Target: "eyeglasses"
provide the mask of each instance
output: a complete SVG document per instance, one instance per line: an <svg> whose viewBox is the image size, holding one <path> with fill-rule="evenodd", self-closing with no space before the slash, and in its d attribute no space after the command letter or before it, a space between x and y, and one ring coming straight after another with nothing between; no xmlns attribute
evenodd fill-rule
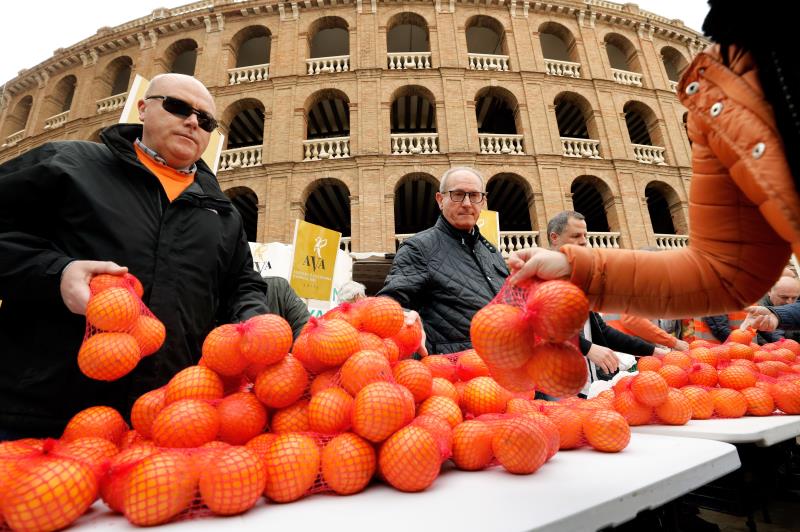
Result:
<svg viewBox="0 0 800 532"><path fill-rule="evenodd" d="M162 105L164 110L176 116L186 118L194 114L197 116L198 126L206 132L213 132L218 126L217 120L204 111L199 110L193 107L188 103L175 97L155 95L146 97L145 100L150 99L158 99L162 100Z"/></svg>
<svg viewBox="0 0 800 532"><path fill-rule="evenodd" d="M477 204L481 203L486 195L486 193L474 191L475 192L467 192L460 190L450 190L448 192L451 200L457 203L462 203L464 199L468 196L471 203L473 204Z"/></svg>

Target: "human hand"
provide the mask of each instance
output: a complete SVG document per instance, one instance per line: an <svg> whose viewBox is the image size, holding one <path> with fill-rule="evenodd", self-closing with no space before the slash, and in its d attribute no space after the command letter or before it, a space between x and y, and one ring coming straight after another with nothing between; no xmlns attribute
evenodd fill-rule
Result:
<svg viewBox="0 0 800 532"><path fill-rule="evenodd" d="M602 346L595 344L593 344L586 356L591 361L599 368L609 374L616 372L619 366L619 361L614 351L607 347Z"/></svg>
<svg viewBox="0 0 800 532"><path fill-rule="evenodd" d="M60 283L60 293L65 305L71 312L81 315L85 314L90 294L89 282L93 276L100 274L122 275L128 272L127 267L120 266L113 262L105 261L76 260L69 263L62 271Z"/></svg>
<svg viewBox="0 0 800 532"><path fill-rule="evenodd" d="M561 279L570 276L572 269L564 253L538 248L526 248L512 253L508 260L508 266L512 273L511 282L515 284L524 280L535 277L545 280Z"/></svg>
<svg viewBox="0 0 800 532"><path fill-rule="evenodd" d="M424 327L421 321L421 318L417 312L413 310L405 310L404 313L404 321L405 325L413 325L416 321L420 321L419 322L421 333L421 338L420 347L416 350L423 358L428 356L426 345L426 336Z"/></svg>
<svg viewBox="0 0 800 532"><path fill-rule="evenodd" d="M656 347L653 352L653 356L663 356L668 354L672 351L668 348Z"/></svg>
<svg viewBox="0 0 800 532"><path fill-rule="evenodd" d="M689 349L689 345L686 341L678 339L674 345L674 349L677 351L685 351Z"/></svg>
<svg viewBox="0 0 800 532"><path fill-rule="evenodd" d="M765 307L761 306L752 306L744 309L748 314L744 321L748 326L761 331L773 331L778 328L779 320L775 314Z"/></svg>

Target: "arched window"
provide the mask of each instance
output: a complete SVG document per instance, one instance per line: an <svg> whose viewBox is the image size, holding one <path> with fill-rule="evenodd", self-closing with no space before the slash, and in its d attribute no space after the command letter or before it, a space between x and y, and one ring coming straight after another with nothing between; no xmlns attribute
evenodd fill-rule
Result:
<svg viewBox="0 0 800 532"><path fill-rule="evenodd" d="M391 122L391 150L393 154L423 154L438 153L438 137L436 133L436 110L433 95L429 90L423 87L410 85L399 88L393 96L390 118Z"/></svg>
<svg viewBox="0 0 800 532"><path fill-rule="evenodd" d="M646 105L637 101L628 101L623 108L628 134L633 145L636 161L652 164L665 164L665 157L664 138L658 123L658 119L653 111Z"/></svg>
<svg viewBox="0 0 800 532"><path fill-rule="evenodd" d="M593 176L580 176L573 181L571 187L573 210L582 214L586 219L588 232L607 232L611 231L606 205L613 205L613 196L608 186L601 180Z"/></svg>
<svg viewBox="0 0 800 532"><path fill-rule="evenodd" d="M518 107L517 100L509 90L499 87L488 87L480 90L476 96L475 104L480 153L487 154L524 154L523 138L520 133Z"/></svg>
<svg viewBox="0 0 800 532"><path fill-rule="evenodd" d="M469 19L466 24L466 35L469 64L469 69L480 70L500 70L505 71L509 70L508 51L504 28L500 22L494 18L482 15L477 15Z"/></svg>
<svg viewBox="0 0 800 532"><path fill-rule="evenodd" d="M351 236L350 194L346 185L339 180L328 178L324 178L315 181L305 199L305 221L340 232L344 238Z"/></svg>
<svg viewBox="0 0 800 532"><path fill-rule="evenodd" d="M313 75L323 73L349 71L349 28L347 22L342 17L328 16L319 18L313 22L309 31L309 47L308 74Z"/></svg>
<svg viewBox="0 0 800 532"><path fill-rule="evenodd" d="M394 195L394 207L395 235L401 235L414 234L433 226L438 218L439 211L436 203L435 196L439 186L438 180L429 174L423 173L413 173L403 176L396 187Z"/></svg>
<svg viewBox="0 0 800 532"><path fill-rule="evenodd" d="M681 201L675 190L669 184L659 181L651 181L645 188L645 194L652 227L653 233L669 235L688 234L688 226Z"/></svg>
<svg viewBox="0 0 800 532"><path fill-rule="evenodd" d="M10 146L19 142L24 136L30 112L33 102L32 96L28 95L21 99L13 108L13 111L9 113L6 117L2 136L0 140L3 146Z"/></svg>
<svg viewBox="0 0 800 532"><path fill-rule="evenodd" d="M222 121L229 124L227 145L228 149L233 149L250 146L259 146L263 144L265 113L264 105L258 100L249 98L238 101L229 107L222 115Z"/></svg>
<svg viewBox="0 0 800 532"><path fill-rule="evenodd" d="M614 81L621 84L642 87L643 85L642 66L636 49L629 39L615 33L610 33L606 35L604 42Z"/></svg>
<svg viewBox="0 0 800 532"><path fill-rule="evenodd" d="M166 61L169 66L169 72L183 74L193 76L195 71L198 44L192 39L182 39L172 44L168 49L166 55Z"/></svg>
<svg viewBox="0 0 800 532"><path fill-rule="evenodd" d="M427 68L431 68L430 57L430 43L427 21L421 16L412 12L403 12L393 16L387 25L387 39L388 65L389 69Z"/></svg>
<svg viewBox="0 0 800 532"><path fill-rule="evenodd" d="M132 70L132 61L130 57L124 56L111 61L107 69L107 74L110 81L110 90L108 96L122 94L128 91Z"/></svg>
<svg viewBox="0 0 800 532"><path fill-rule="evenodd" d="M42 109L42 115L45 116L44 129L53 129L61 126L66 123L73 99L77 81L75 76L69 75L61 79L56 85L52 93L44 99Z"/></svg>
<svg viewBox="0 0 800 532"><path fill-rule="evenodd" d="M229 84L235 84L268 80L272 36L268 28L261 26L249 26L239 31L231 40L231 47L234 53L232 61L229 65Z"/></svg>
<svg viewBox="0 0 800 532"><path fill-rule="evenodd" d="M258 216L258 198L256 194L252 189L245 187L235 187L225 191L226 196L228 197L243 219L243 224L246 235L249 242L257 242Z"/></svg>
<svg viewBox="0 0 800 532"><path fill-rule="evenodd" d="M499 213L500 231L531 231L533 226L532 220L533 213L532 206L529 202L532 196L529 186L522 177L516 174L503 173L492 176L487 185L487 208Z"/></svg>
<svg viewBox="0 0 800 532"><path fill-rule="evenodd" d="M539 28L539 37L546 68L546 74L576 78L580 78L580 66L574 36L565 26L554 22L545 22Z"/></svg>
<svg viewBox="0 0 800 532"><path fill-rule="evenodd" d="M681 53L676 49L670 46L665 46L661 51L661 56L670 85L672 90L676 90L677 83L680 79L680 77L688 65L687 61Z"/></svg>
<svg viewBox="0 0 800 532"><path fill-rule="evenodd" d="M349 157L349 141L350 133L349 110L349 99L344 92L334 89L324 89L313 94L306 102L306 140L304 144L304 160L315 160L333 158ZM322 142L324 138L332 140Z"/></svg>

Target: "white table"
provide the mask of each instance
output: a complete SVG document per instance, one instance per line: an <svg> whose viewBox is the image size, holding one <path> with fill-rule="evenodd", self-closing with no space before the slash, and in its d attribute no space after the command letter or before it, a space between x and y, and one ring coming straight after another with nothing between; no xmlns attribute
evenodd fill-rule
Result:
<svg viewBox="0 0 800 532"><path fill-rule="evenodd" d="M478 472L445 471L427 491L412 494L402 493L383 485L373 485L360 494L347 497L316 495L285 505L260 502L258 506L244 515L226 518L211 517L166 524L164 529L185 531L233 529L238 532L299 530L334 532L353 532L371 530L410 532L457 530L461 532L476 531L518 531L522 530L587 531L625 522L644 509L657 507L738 468L740 463L734 446L718 441L634 434L628 447L622 453L608 454L586 449L560 452L532 476L512 475L499 468ZM121 517L110 514L103 505L97 504L93 513L83 516L74 526L87 530L138 530Z"/></svg>
<svg viewBox="0 0 800 532"><path fill-rule="evenodd" d="M800 435L800 416L794 415L777 415L764 417L745 417L733 419L690 420L686 425L679 426L659 425L645 425L631 428L633 433L707 439L730 443L752 443L760 447L768 447Z"/></svg>

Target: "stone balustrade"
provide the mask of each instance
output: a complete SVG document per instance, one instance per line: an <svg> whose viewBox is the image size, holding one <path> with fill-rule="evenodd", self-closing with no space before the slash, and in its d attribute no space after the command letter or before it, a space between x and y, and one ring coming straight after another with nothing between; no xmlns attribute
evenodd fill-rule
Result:
<svg viewBox="0 0 800 532"><path fill-rule="evenodd" d="M421 134L390 134L391 144L391 153L394 155L420 155L435 154L439 153L438 148L438 133L425 133Z"/></svg>
<svg viewBox="0 0 800 532"><path fill-rule="evenodd" d="M503 257L507 258L511 252L525 248L538 247L537 239L540 231L500 231L500 238L499 249Z"/></svg>
<svg viewBox="0 0 800 532"><path fill-rule="evenodd" d="M267 80L269 75L269 63L266 64L254 65L236 68L228 70L229 81L229 85L234 85L244 83L249 83Z"/></svg>
<svg viewBox="0 0 800 532"><path fill-rule="evenodd" d="M642 163L648 164L665 165L665 157L664 159L665 148L657 146L633 144L635 160Z"/></svg>
<svg viewBox="0 0 800 532"><path fill-rule="evenodd" d="M505 55L468 53L469 69L474 70L482 70L509 71L508 62L509 56Z"/></svg>
<svg viewBox="0 0 800 532"><path fill-rule="evenodd" d="M612 68L613 80L618 83L625 85L640 87L643 87L642 80L643 74L639 73L622 70Z"/></svg>
<svg viewBox="0 0 800 532"><path fill-rule="evenodd" d="M565 157L601 159L599 151L599 140L587 139L582 139L566 137L561 137L562 151Z"/></svg>
<svg viewBox="0 0 800 532"><path fill-rule="evenodd" d="M351 237L341 237L340 240L339 245L339 249L348 253L352 252L351 245Z"/></svg>
<svg viewBox="0 0 800 532"><path fill-rule="evenodd" d="M620 232L587 232L588 247L597 248L619 248L619 242Z"/></svg>
<svg viewBox="0 0 800 532"><path fill-rule="evenodd" d="M46 119L44 125L44 129L47 130L55 129L62 126L67 122L69 114L69 110L63 112Z"/></svg>
<svg viewBox="0 0 800 532"><path fill-rule="evenodd" d="M322 73L344 72L349 70L349 55L345 55L341 56L337 56L323 57L307 59L308 75L316 75Z"/></svg>
<svg viewBox="0 0 800 532"><path fill-rule="evenodd" d="M99 114L115 110L119 110L124 107L128 93L126 92L115 95L96 101L97 109L97 114Z"/></svg>
<svg viewBox="0 0 800 532"><path fill-rule="evenodd" d="M10 147L15 145L19 142L24 138L25 131L24 129L11 134L7 137L5 142L1 147Z"/></svg>
<svg viewBox="0 0 800 532"><path fill-rule="evenodd" d="M656 245L659 249L668 250L684 248L688 246L688 235L660 234L655 233L654 236L656 241Z"/></svg>
<svg viewBox="0 0 800 532"><path fill-rule="evenodd" d="M405 52L401 53L387 53L388 61L388 67L390 70L399 69L431 69L431 52Z"/></svg>
<svg viewBox="0 0 800 532"><path fill-rule="evenodd" d="M677 87L679 82L670 80L669 82L668 80L669 87L672 92L676 92L677 94Z"/></svg>
<svg viewBox="0 0 800 532"><path fill-rule="evenodd" d="M478 133L480 152L482 154L501 154L524 155L523 140L523 135L499 134Z"/></svg>
<svg viewBox="0 0 800 532"><path fill-rule="evenodd" d="M312 161L332 159L345 158L350 157L350 136L345 137L339 137L308 140L303 142L304 150L304 161Z"/></svg>
<svg viewBox="0 0 800 532"><path fill-rule="evenodd" d="M580 63L569 62L550 59L545 58L546 73L549 75L576 78L580 78Z"/></svg>
<svg viewBox="0 0 800 532"><path fill-rule="evenodd" d="M262 145L250 146L222 151L219 168L219 172L243 168L254 167L262 165Z"/></svg>

